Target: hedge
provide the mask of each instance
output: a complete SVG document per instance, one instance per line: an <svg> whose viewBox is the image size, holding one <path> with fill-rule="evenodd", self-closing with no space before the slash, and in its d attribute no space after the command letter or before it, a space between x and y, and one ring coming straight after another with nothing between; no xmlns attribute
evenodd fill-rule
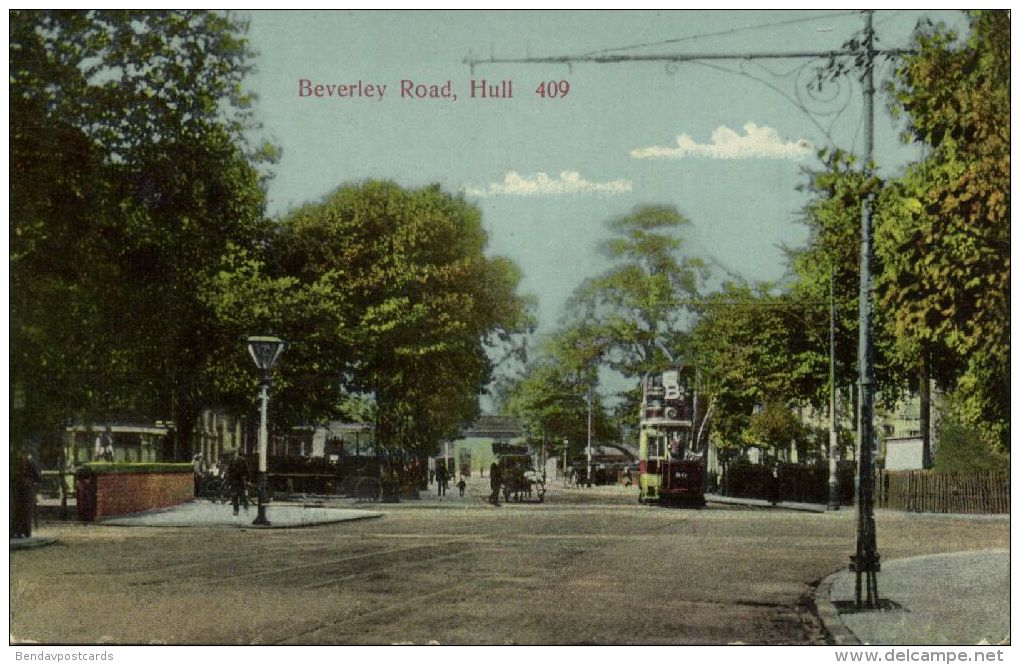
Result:
<svg viewBox="0 0 1020 665"><path fill-rule="evenodd" d="M76 475L118 474L123 473L193 473L193 466L189 463L154 463L150 462L134 463L119 463L102 462L85 464L76 470Z"/></svg>

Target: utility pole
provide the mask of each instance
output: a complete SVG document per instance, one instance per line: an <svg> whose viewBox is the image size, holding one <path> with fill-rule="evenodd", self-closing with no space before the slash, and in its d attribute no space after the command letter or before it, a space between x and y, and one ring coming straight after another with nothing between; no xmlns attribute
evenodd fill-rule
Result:
<svg viewBox="0 0 1020 665"><path fill-rule="evenodd" d="M828 510L840 510L840 501L838 485L838 425L835 368L835 298L834 294L835 266L830 266L830 295L829 357L830 417L829 448L829 493Z"/></svg>
<svg viewBox="0 0 1020 665"><path fill-rule="evenodd" d="M877 574L880 569L880 559L877 548L874 514L874 400L875 392L873 362L872 322L872 206L874 195L869 191L861 202L861 247L859 301L859 337L858 358L859 380L859 411L858 438L860 450L857 519L858 523L856 553L851 558L851 568L855 573L855 600L857 608L875 608L878 601ZM865 14L865 69L863 79L864 107L864 144L863 166L866 177L870 177L872 170L874 135L874 36L871 11ZM862 597L862 583L865 588Z"/></svg>
<svg viewBox="0 0 1020 665"><path fill-rule="evenodd" d="M587 399L587 439L586 454L587 460L586 483L587 487L592 487L592 428L593 417L592 412L593 390L593 382L589 380Z"/></svg>
<svg viewBox="0 0 1020 665"><path fill-rule="evenodd" d="M858 423L859 471L857 537L857 551L851 558L850 569L856 572L856 604L858 608L873 608L878 605L877 576L879 568L873 509L874 474L873 470L874 402L875 391L872 354L871 278L872 232L871 207L874 196L869 193L862 199L859 310L860 315L858 357L860 406ZM572 64L576 63L617 64L627 62L670 62L719 61L838 58L855 57L861 54L856 50L839 49L827 51L796 51L778 52L619 54L608 53L567 56L514 58L464 58L472 72L479 64ZM874 92L873 67L875 55L902 55L912 53L907 49L884 49L879 51L874 48L872 12L866 11L865 18L863 92L865 119L863 169L870 176L874 139ZM866 589L862 601L862 583Z"/></svg>

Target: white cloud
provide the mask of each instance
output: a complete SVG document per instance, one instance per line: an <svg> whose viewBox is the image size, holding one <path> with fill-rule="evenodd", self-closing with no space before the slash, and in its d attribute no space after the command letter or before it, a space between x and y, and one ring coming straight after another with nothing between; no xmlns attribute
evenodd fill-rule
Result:
<svg viewBox="0 0 1020 665"><path fill-rule="evenodd" d="M487 189L480 189L469 186L462 188L468 195L484 197L501 195L522 196L573 194L589 193L616 194L632 191L632 181L620 179L599 183L586 180L577 171L562 171L556 179L543 172L539 172L528 176L521 176L517 171L508 171L501 183L491 183Z"/></svg>
<svg viewBox="0 0 1020 665"><path fill-rule="evenodd" d="M768 127L760 127L750 122L744 125L745 134L741 135L728 127L722 125L713 131L710 144L699 144L687 133L677 136L676 146L655 146L631 150L631 157L638 159L660 158L677 159L689 156L719 159L798 159L812 153L813 147L805 138L784 143L775 130Z"/></svg>

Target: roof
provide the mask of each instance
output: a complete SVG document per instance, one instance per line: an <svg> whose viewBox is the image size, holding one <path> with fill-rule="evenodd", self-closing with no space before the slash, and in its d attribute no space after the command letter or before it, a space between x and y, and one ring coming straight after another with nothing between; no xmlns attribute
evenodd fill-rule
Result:
<svg viewBox="0 0 1020 665"><path fill-rule="evenodd" d="M483 415L469 426L461 429L460 438L487 438L504 439L520 437L524 432L520 422L514 418L503 416Z"/></svg>
<svg viewBox="0 0 1020 665"><path fill-rule="evenodd" d="M160 435L165 435L170 431L166 426L123 424L109 424L109 430L113 433L145 434ZM91 426L83 425L75 425L68 427L66 431L71 432L88 432L101 433L107 430L107 425L96 424Z"/></svg>

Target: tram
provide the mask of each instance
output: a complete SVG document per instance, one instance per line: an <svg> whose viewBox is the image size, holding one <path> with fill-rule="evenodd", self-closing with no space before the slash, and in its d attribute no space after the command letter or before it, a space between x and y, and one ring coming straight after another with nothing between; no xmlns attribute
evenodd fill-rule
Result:
<svg viewBox="0 0 1020 665"><path fill-rule="evenodd" d="M704 506L705 456L695 441L695 427L698 409L693 367L677 365L664 370L647 373L642 380L642 396L639 438L639 502L666 505Z"/></svg>

